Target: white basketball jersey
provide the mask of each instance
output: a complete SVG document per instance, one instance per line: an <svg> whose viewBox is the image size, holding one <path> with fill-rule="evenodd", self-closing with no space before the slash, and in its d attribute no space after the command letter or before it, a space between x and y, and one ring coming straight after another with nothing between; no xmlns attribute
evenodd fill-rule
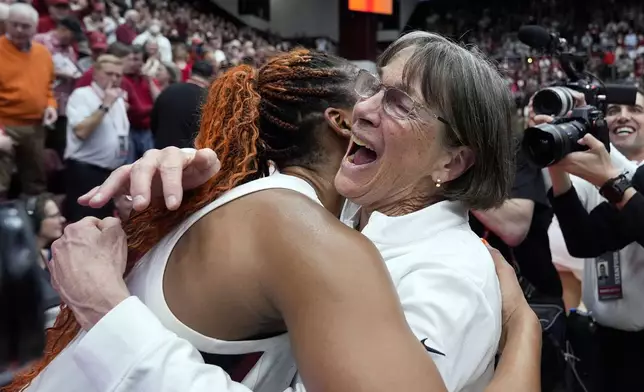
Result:
<svg viewBox="0 0 644 392"><path fill-rule="evenodd" d="M287 333L261 340L235 341L224 341L203 335L185 325L174 316L166 303L163 291L163 278L169 256L181 237L194 224L208 213L225 204L246 195L268 189L289 189L300 193L321 204L313 188L302 179L278 173L241 185L225 193L214 201L192 215L166 236L142 258L127 278L127 285L132 295L136 296L155 314L165 327L190 343L200 352L206 363L217 365L229 373L234 380L240 382L255 392L280 392L286 390L291 384L297 371ZM86 392L94 390L92 380L88 379L78 367L73 357L74 348L85 333L81 332L69 346L36 378L27 391L78 392Z"/></svg>

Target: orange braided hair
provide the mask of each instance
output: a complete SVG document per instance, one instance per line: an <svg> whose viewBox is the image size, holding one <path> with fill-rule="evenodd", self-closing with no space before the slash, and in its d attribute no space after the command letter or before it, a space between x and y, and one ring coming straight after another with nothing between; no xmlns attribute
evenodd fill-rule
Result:
<svg viewBox="0 0 644 392"><path fill-rule="evenodd" d="M289 157L297 159L311 150L302 144L310 142L304 128L313 128L303 125L315 114L319 114L332 105L352 105L356 99L347 87L357 70L342 59L301 49L275 57L258 71L247 65L238 66L230 69L210 86L207 100L202 109L200 130L195 141L195 148L214 148L223 167L211 180L193 191L187 192L182 205L174 212L167 211L162 200L153 202L149 208L132 216L124 227L128 240L128 260L125 275L129 273L139 259L181 222L225 192L241 184L268 174L268 160L282 162ZM78 334L80 327L71 310L64 303L53 327L47 330L47 342L43 358L27 370L15 376L13 382L1 391L8 392L21 392Z"/></svg>

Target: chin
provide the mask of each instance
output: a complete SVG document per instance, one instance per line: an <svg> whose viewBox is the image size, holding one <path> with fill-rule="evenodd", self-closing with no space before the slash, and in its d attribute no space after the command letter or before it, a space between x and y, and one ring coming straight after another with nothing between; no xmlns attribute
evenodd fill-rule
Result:
<svg viewBox="0 0 644 392"><path fill-rule="evenodd" d="M364 205L366 201L364 196L368 193L368 186L365 184L362 185L349 176L346 175L341 169L336 176L334 182L335 187L338 193L342 196L359 205Z"/></svg>

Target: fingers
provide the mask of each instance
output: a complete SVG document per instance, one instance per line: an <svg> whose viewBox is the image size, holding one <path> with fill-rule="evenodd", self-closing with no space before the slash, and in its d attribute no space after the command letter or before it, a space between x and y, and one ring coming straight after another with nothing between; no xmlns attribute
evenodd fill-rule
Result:
<svg viewBox="0 0 644 392"><path fill-rule="evenodd" d="M548 115L538 114L540 115L535 115L529 123L530 128L531 127L535 127L534 126L546 123L550 123L554 121L554 117Z"/></svg>
<svg viewBox="0 0 644 392"><path fill-rule="evenodd" d="M137 211L141 211L148 207L151 200L151 195L152 181L160 165L160 159L161 151L157 150L149 150L144 155L144 156L133 164L130 177L130 193L133 199L133 209Z"/></svg>
<svg viewBox="0 0 644 392"><path fill-rule="evenodd" d="M182 178L184 168L193 161L197 154L187 154L175 147L170 147L163 150L163 155L160 159L159 166L160 177L161 177L163 193L167 208L174 211L181 204L183 192Z"/></svg>
<svg viewBox="0 0 644 392"><path fill-rule="evenodd" d="M592 150L605 149L605 148L604 144L592 135L590 134L586 134L583 138L578 141L579 144L584 145L588 147Z"/></svg>
<svg viewBox="0 0 644 392"><path fill-rule="evenodd" d="M586 106L585 96L583 93L576 91L572 91L571 93L573 97L574 101L575 107L579 107Z"/></svg>
<svg viewBox="0 0 644 392"><path fill-rule="evenodd" d="M83 206L89 206L89 201L97 194L99 189L100 189L100 186L96 186L91 190L87 193L79 197L77 200L78 203Z"/></svg>
<svg viewBox="0 0 644 392"><path fill-rule="evenodd" d="M97 228L102 231L104 231L111 228L121 227L121 222L119 219L112 217L107 217L97 223Z"/></svg>
<svg viewBox="0 0 644 392"><path fill-rule="evenodd" d="M86 197L89 198L88 205L93 208L101 208L106 204L114 197L118 196L127 191L127 186L130 182L130 178L132 165L125 165L113 171L105 182L96 191L92 190L87 194L82 196L84 201Z"/></svg>
<svg viewBox="0 0 644 392"><path fill-rule="evenodd" d="M205 172L210 174L210 177L218 172L221 168L221 164L216 153L212 149L208 148L204 148L196 151L195 156L193 159L193 165L195 169L201 172Z"/></svg>
<svg viewBox="0 0 644 392"><path fill-rule="evenodd" d="M90 230L98 230L98 226L100 219L93 217L85 217L79 221L68 225L64 229L64 236L72 236L79 233L86 233Z"/></svg>

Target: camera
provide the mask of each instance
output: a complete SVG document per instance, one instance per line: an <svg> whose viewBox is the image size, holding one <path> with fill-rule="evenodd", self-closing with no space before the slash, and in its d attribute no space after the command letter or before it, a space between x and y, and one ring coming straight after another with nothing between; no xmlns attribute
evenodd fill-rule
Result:
<svg viewBox="0 0 644 392"><path fill-rule="evenodd" d="M540 167L544 167L554 164L571 152L587 150L587 148L578 144L578 140L589 133L605 144L607 150L610 150L609 132L604 116L608 104L617 104L632 105L636 102L637 89L631 86L606 84L589 72L584 71L585 57L566 51L566 40L538 26L524 26L519 31L519 39L529 46L553 55L557 57L568 79L538 91L534 96L532 103L535 114L544 114L554 116L556 120L549 124L543 124L526 129L522 143L522 148L529 160ZM575 108L574 92L582 93L588 105L580 108Z"/></svg>
<svg viewBox="0 0 644 392"><path fill-rule="evenodd" d="M38 263L39 253L30 220L22 203L17 201L0 203L0 373L9 368L19 367L42 356L45 344L43 302L43 295L41 283L41 272Z"/></svg>
<svg viewBox="0 0 644 392"><path fill-rule="evenodd" d="M608 127L602 111L593 106L585 106L578 108L573 108L570 116L556 118L552 123L540 125L526 129L523 138L523 149L534 164L540 167L546 167L555 163L564 158L567 154L578 151L584 151L586 147L576 143L589 132L603 143L609 151L610 145Z"/></svg>

